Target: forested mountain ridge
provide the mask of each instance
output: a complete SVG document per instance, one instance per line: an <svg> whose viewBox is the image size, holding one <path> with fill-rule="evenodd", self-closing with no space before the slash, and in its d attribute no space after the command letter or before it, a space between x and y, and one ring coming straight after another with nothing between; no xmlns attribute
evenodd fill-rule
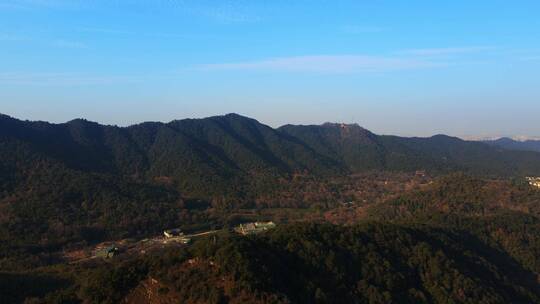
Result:
<svg viewBox="0 0 540 304"><path fill-rule="evenodd" d="M163 176L170 177L180 181L184 178L195 184L205 182L206 185L225 181L230 184L232 178L238 178L257 173L273 174L309 170L318 173L329 172L336 173L346 168L339 168L329 159L324 158L315 151L303 146L295 140L254 120L231 114L204 119L190 119L175 121L168 123L144 123L124 128L103 125L79 119L62 124L52 124L41 122L25 122L6 117L0 119L0 135L5 150L0 161L5 162L7 154L12 154L21 148L27 154L60 163L74 170L125 175L133 175L140 178L149 178Z"/></svg>
<svg viewBox="0 0 540 304"><path fill-rule="evenodd" d="M317 151L334 159L344 160L349 170L353 171L366 170L366 168L404 171L419 170L423 169L433 172L446 172L458 170L481 174L505 175L524 174L536 175L540 170L538 161L539 154L531 151L509 151L496 147L492 147L481 142L465 141L458 138L444 135L437 135L430 137L403 137L383 135L376 135L354 124L326 124L305 126L286 125L277 129L297 138L310 146L317 147Z"/></svg>
<svg viewBox="0 0 540 304"><path fill-rule="evenodd" d="M274 175L304 172L314 174L333 174L354 173L372 170L406 171L423 170L435 172L457 170L500 175L540 175L540 153L517 151L507 151L481 143L464 141L459 139L441 135L425 138L409 138L376 135L356 125L332 124L309 126L288 125L274 129L249 118L234 114L199 119L188 119L173 121L169 123L143 123L128 127L106 126L80 119L61 124L22 121L5 116L0 117L0 138L3 148L0 163L8 167L13 165L8 155L13 154L24 163L29 164L28 155L62 164L74 170L134 176L140 178L169 177L183 184L220 183L230 184L234 180L241 181L253 174Z"/></svg>
<svg viewBox="0 0 540 304"><path fill-rule="evenodd" d="M540 140L530 140L520 141L505 137L494 140L488 140L482 141L488 144L494 146L510 150L531 151L540 152Z"/></svg>

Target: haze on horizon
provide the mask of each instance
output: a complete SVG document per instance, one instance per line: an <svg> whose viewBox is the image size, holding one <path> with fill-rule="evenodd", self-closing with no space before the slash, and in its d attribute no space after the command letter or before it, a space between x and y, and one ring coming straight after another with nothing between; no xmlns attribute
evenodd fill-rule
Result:
<svg viewBox="0 0 540 304"><path fill-rule="evenodd" d="M325 122L354 122L376 133L427 136L439 133L460 136L540 135L538 120L540 109L540 19L536 17L540 7L539 1L454 1L447 3L428 1L291 1L200 1L162 0L149 3L137 1L0 0L0 112L22 119L63 122L80 117L106 124L128 125L145 121L168 121L176 119L204 117L234 112L254 118L273 127L285 124L319 124Z"/></svg>

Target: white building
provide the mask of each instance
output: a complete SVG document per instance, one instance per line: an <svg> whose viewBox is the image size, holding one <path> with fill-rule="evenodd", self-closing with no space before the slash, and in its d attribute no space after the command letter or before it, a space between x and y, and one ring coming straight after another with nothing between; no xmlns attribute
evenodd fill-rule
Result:
<svg viewBox="0 0 540 304"><path fill-rule="evenodd" d="M184 234L179 228L177 228L173 229L165 230L163 233L166 238L171 238L181 236L185 235Z"/></svg>

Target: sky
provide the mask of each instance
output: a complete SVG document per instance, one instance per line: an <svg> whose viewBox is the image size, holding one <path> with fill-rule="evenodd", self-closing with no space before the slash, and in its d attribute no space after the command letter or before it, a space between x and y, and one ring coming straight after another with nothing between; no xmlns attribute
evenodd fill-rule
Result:
<svg viewBox="0 0 540 304"><path fill-rule="evenodd" d="M0 112L22 119L62 122L77 118L124 126L145 121L161 121L226 114L233 112L254 118L273 127L285 124L318 124L326 122L356 123L376 133L410 136L428 136L441 133L458 136L540 136L540 0L456 0L450 1L402 0L212 0L0 0Z"/></svg>

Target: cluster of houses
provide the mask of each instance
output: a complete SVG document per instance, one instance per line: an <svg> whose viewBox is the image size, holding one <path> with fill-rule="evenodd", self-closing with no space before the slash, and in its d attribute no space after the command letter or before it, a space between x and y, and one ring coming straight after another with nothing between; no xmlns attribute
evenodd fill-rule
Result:
<svg viewBox="0 0 540 304"><path fill-rule="evenodd" d="M271 221L267 222L253 222L241 224L235 227L234 230L236 232L243 235L248 235L260 233L272 229L276 227L275 223ZM191 243L191 237L185 234L181 229L177 228L174 229L170 229L163 231L163 236L162 243L170 243L175 242L183 244L187 244ZM112 258L116 256L120 253L119 247L114 244L109 245L97 247L93 253L94 257L106 259ZM200 233L203 234L212 233L215 231L210 231L212 232Z"/></svg>
<svg viewBox="0 0 540 304"><path fill-rule="evenodd" d="M165 238L164 243L166 243L170 241L173 242L178 242L183 244L187 244L191 242L191 238L187 237L183 232L181 229L177 228L173 229L170 229L163 232Z"/></svg>
<svg viewBox="0 0 540 304"><path fill-rule="evenodd" d="M530 185L537 188L540 188L540 177L526 177L527 180L529 184Z"/></svg>
<svg viewBox="0 0 540 304"><path fill-rule="evenodd" d="M275 223L271 221L267 222L254 222L241 224L234 228L234 231L240 234L245 235L255 234L267 231L276 227Z"/></svg>

